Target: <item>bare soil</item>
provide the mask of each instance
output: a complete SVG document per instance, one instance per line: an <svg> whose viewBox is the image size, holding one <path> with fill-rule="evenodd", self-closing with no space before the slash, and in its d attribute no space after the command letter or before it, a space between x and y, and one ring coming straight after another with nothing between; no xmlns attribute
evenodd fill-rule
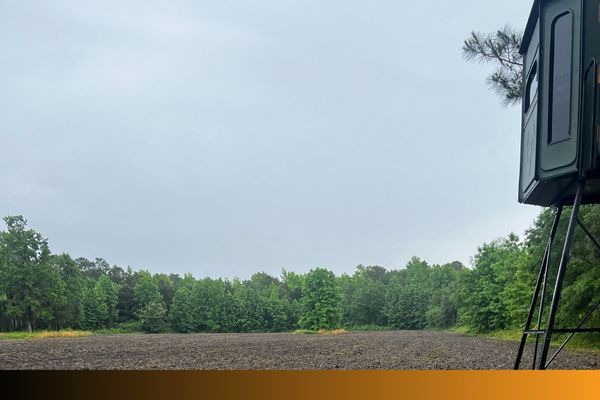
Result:
<svg viewBox="0 0 600 400"><path fill-rule="evenodd" d="M0 369L364 369L512 369L518 343L507 341L468 336L447 332L417 331L391 331L387 332L354 332L337 335L296 335L289 333L251 334L193 334L113 335L76 338L61 338L26 340L0 340ZM589 352L567 351L560 354L551 367L557 369L600 369L600 355ZM532 347L523 361L522 367L530 367Z"/></svg>

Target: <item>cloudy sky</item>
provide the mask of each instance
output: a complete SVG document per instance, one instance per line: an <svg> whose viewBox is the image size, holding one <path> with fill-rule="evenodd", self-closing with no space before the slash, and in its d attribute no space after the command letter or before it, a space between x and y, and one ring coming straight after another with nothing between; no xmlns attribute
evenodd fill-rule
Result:
<svg viewBox="0 0 600 400"><path fill-rule="evenodd" d="M41 1L0 0L0 215L21 214L50 241L52 252L107 259L111 264L201 276L248 277L259 269L276 275L284 268L301 272L320 265L339 273L352 271L358 263L399 268L414 254L434 264L456 260L467 263L481 243L514 232L521 235L540 210L517 203L520 108L504 108L483 83L491 68L463 62L460 46L471 30L491 31L506 25L525 26L531 2L517 0L495 3L468 0L445 2L271 0L263 1Z"/></svg>

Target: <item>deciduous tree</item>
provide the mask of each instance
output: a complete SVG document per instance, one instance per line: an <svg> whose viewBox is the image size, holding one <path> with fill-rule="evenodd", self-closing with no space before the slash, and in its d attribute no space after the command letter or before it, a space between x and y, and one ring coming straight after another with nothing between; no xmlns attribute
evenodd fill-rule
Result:
<svg viewBox="0 0 600 400"><path fill-rule="evenodd" d="M310 271L306 276L306 278L302 301L302 313L299 324L302 328L311 330L340 328L341 324L342 311L341 304L341 294L334 275L331 271L323 268L317 268Z"/></svg>

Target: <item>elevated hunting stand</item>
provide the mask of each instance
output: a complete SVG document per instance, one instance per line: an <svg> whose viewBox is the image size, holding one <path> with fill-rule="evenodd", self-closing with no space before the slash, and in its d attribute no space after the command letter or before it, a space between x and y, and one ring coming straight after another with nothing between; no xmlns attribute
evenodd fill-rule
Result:
<svg viewBox="0 0 600 400"><path fill-rule="evenodd" d="M600 304L600 300L594 304L575 328L555 328L555 321L576 227L579 226L596 247L600 250L600 244L578 217L581 205L600 203L600 122L598 118L598 88L600 84L600 70L597 61L600 57L600 0L535 0L522 41L524 82L522 114L521 159L519 186L519 202L529 204L554 207L556 211L545 250L514 367L519 369L528 337L535 336L535 346L533 352L533 368L546 369L576 333L600 332L600 328L583 327ZM563 209L571 205L569 220L551 297L547 299L551 264L550 260L552 249L556 242L559 223ZM569 334L563 344L548 358L552 334ZM549 299L548 317L543 316ZM533 322L537 309L537 319L534 327Z"/></svg>

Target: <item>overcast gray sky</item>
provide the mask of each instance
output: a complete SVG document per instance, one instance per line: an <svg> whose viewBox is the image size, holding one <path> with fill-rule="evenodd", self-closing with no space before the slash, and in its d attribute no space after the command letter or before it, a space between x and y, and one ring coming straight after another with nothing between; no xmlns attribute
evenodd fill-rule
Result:
<svg viewBox="0 0 600 400"><path fill-rule="evenodd" d="M321 265L338 273L351 272L358 263L400 268L415 254L433 264L459 260L467 264L479 245L512 232L522 235L540 209L517 203L520 108L503 108L484 83L489 67L464 63L460 46L471 30L492 31L506 24L524 27L531 3L521 0L494 3L478 1L247 1L48 1L0 0L0 215L21 214L50 241L51 250L89 258L104 257L109 263L158 272L192 273L196 276L248 277L259 269L277 276L283 268L302 272Z"/></svg>

